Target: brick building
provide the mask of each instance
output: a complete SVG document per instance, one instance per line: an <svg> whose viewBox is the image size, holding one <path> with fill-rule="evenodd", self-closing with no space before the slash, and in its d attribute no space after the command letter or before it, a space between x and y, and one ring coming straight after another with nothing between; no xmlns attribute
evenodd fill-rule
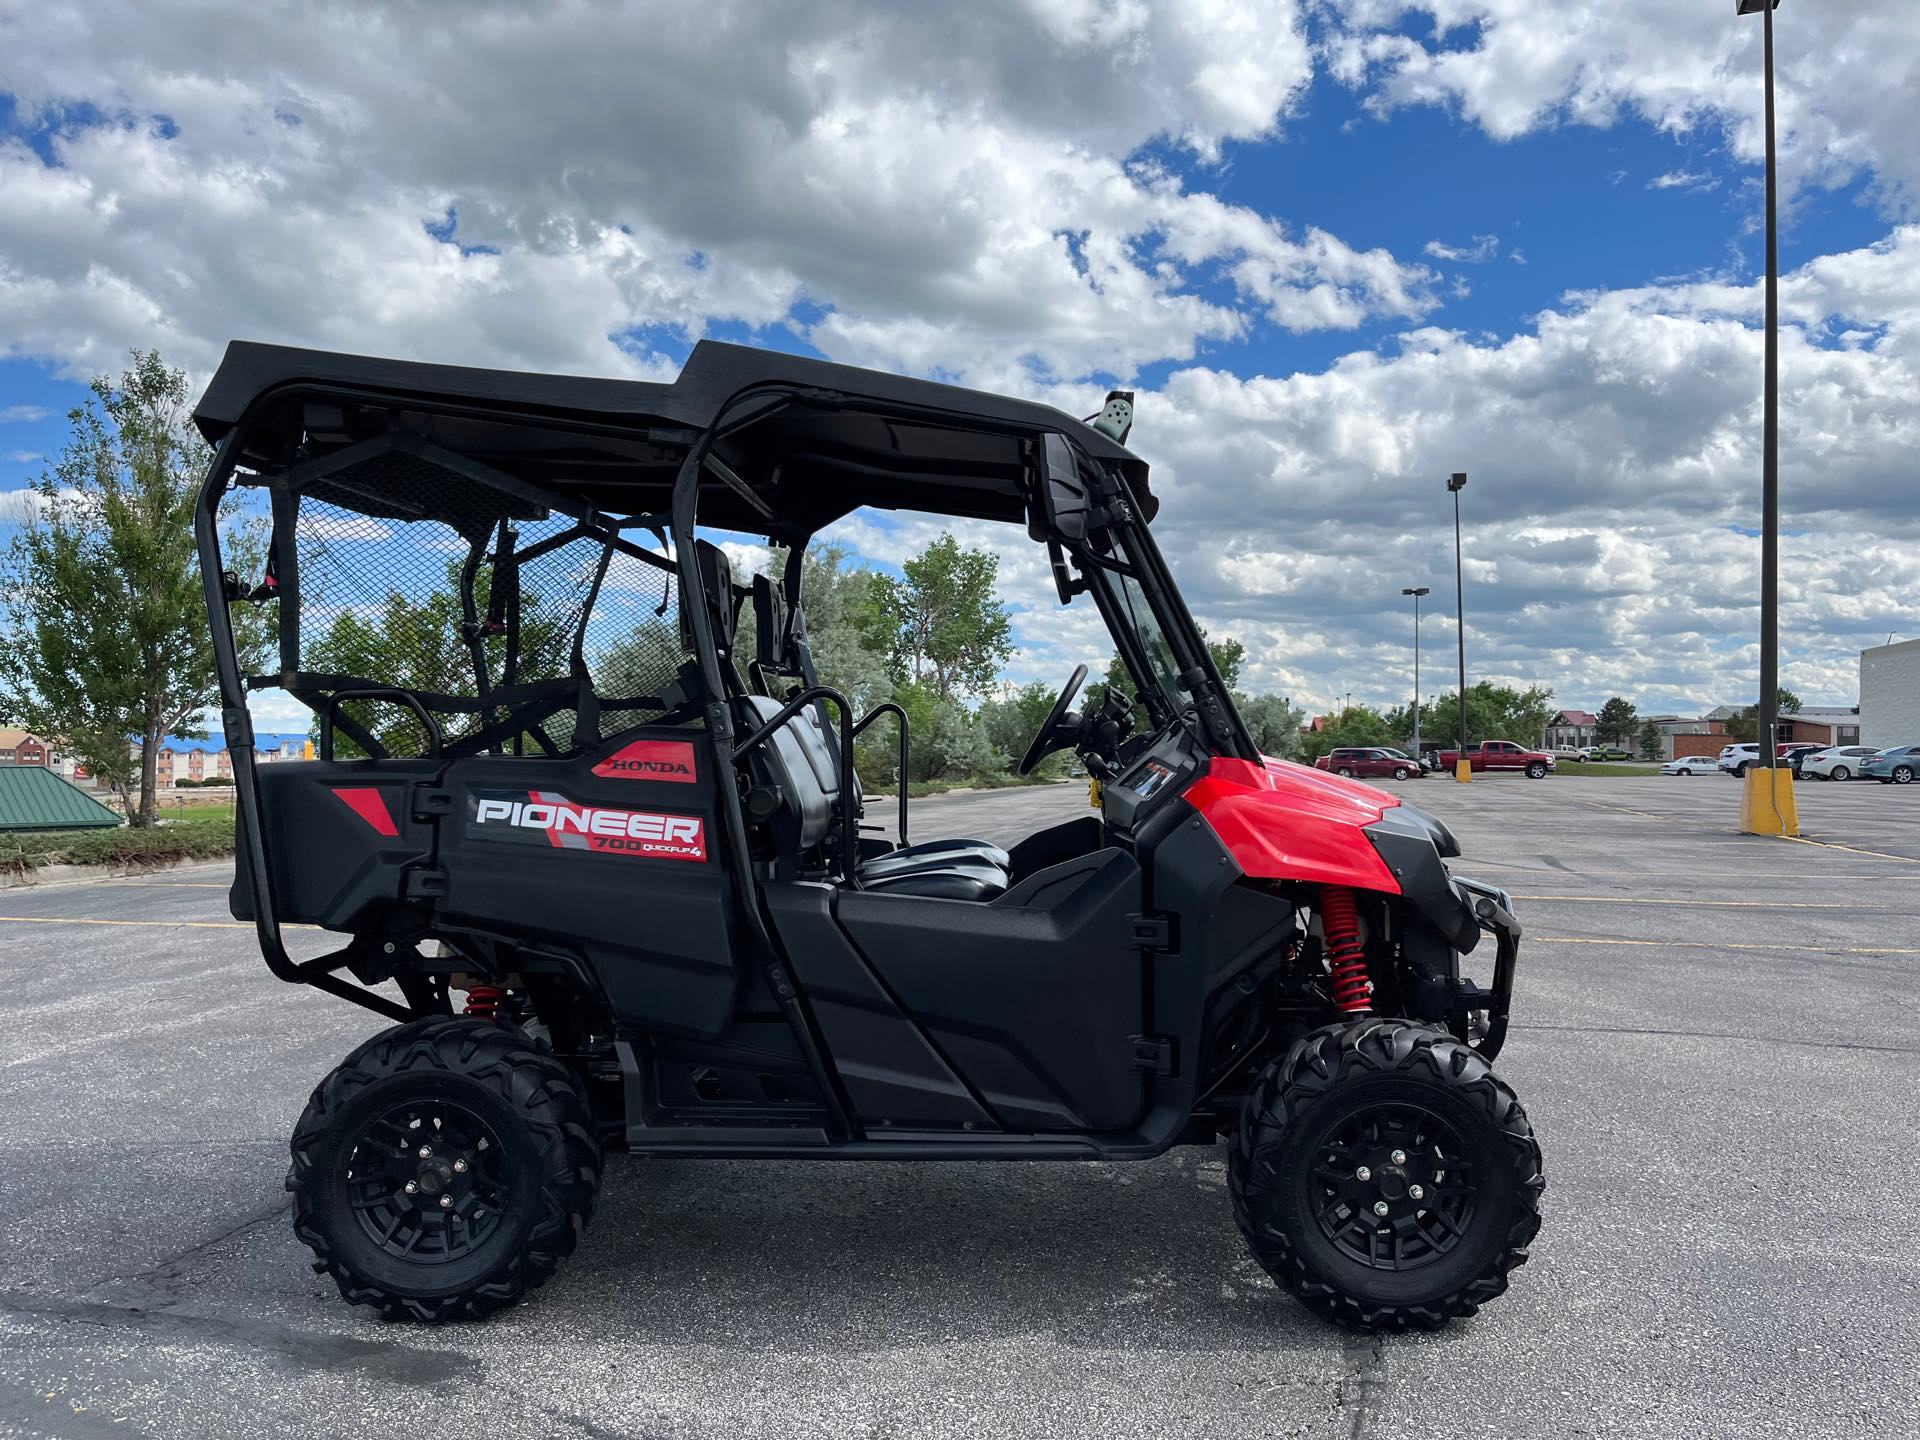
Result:
<svg viewBox="0 0 1920 1440"><path fill-rule="evenodd" d="M47 742L33 733L17 728L0 728L0 765L47 767L51 764L51 748Z"/></svg>

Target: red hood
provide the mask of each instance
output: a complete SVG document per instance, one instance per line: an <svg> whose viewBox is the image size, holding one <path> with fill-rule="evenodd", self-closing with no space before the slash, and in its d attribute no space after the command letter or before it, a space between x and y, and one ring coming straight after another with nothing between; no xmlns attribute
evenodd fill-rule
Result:
<svg viewBox="0 0 1920 1440"><path fill-rule="evenodd" d="M1197 809L1247 875L1258 878L1294 879L1398 893L1399 886L1362 830L1402 802L1369 785L1298 764L1263 756L1263 765L1216 756L1205 774L1188 787L1184 797Z"/></svg>

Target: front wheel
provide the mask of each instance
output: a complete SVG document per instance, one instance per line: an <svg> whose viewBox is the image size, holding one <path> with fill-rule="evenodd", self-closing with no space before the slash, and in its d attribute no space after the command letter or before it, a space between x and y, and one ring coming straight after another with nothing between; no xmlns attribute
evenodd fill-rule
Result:
<svg viewBox="0 0 1920 1440"><path fill-rule="evenodd" d="M1392 773L1393 778L1397 781L1403 781L1408 778L1409 772L1407 768L1403 766L1401 767L1396 767Z"/></svg>
<svg viewBox="0 0 1920 1440"><path fill-rule="evenodd" d="M1255 1258L1282 1287L1329 1320L1364 1329L1437 1328L1501 1295L1539 1228L1538 1199L1545 1186L1538 1146L1522 1106L1479 1054L1444 1033L1395 1020L1368 1020L1323 1028L1303 1038L1261 1074L1237 1121L1228 1176L1237 1222Z"/></svg>
<svg viewBox="0 0 1920 1440"><path fill-rule="evenodd" d="M1532 779L1539 779L1545 777L1548 768L1543 764L1536 762L1526 766L1526 775Z"/></svg>
<svg viewBox="0 0 1920 1440"><path fill-rule="evenodd" d="M387 1029L358 1048L315 1089L291 1139L295 1234L315 1252L314 1270L332 1276L345 1300L377 1308L385 1318L431 1321L481 1318L544 1282L573 1249L592 1212L603 1160L587 1107L568 1070L515 1029L477 1020L439 1017Z"/></svg>

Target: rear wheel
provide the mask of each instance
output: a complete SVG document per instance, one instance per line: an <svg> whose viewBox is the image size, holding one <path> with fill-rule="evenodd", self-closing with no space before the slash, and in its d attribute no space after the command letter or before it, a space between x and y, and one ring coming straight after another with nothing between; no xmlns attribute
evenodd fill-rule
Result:
<svg viewBox="0 0 1920 1440"><path fill-rule="evenodd" d="M1835 765L1825 778L1838 781L1845 781L1851 779L1851 771L1846 765Z"/></svg>
<svg viewBox="0 0 1920 1440"><path fill-rule="evenodd" d="M1325 1028L1306 1036L1263 1072L1240 1115L1229 1160L1229 1184L1238 1224L1255 1257L1281 1287L1330 1320L1365 1329L1437 1328L1503 1293L1539 1227L1538 1198L1544 1187L1539 1150L1522 1106L1482 1057L1447 1034L1403 1022L1369 1020Z"/></svg>
<svg viewBox="0 0 1920 1440"><path fill-rule="evenodd" d="M1893 783L1903 785L1912 783L1916 773L1914 767L1907 765L1902 765L1893 769L1891 777Z"/></svg>
<svg viewBox="0 0 1920 1440"><path fill-rule="evenodd" d="M544 1282L574 1247L592 1212L603 1160L586 1105L568 1070L511 1027L467 1019L439 1017L392 1028L364 1044L317 1086L291 1140L295 1233L315 1252L314 1270L330 1275L348 1301L373 1306L387 1318L432 1321L483 1317Z"/></svg>
<svg viewBox="0 0 1920 1440"><path fill-rule="evenodd" d="M1341 767L1335 772L1342 777L1352 778L1354 774L1353 769L1346 767Z"/></svg>

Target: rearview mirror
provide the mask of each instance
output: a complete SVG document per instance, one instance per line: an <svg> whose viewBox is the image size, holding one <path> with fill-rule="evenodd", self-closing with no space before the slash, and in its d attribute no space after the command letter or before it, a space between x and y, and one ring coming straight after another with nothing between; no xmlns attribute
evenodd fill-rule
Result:
<svg viewBox="0 0 1920 1440"><path fill-rule="evenodd" d="M1044 473L1041 484L1041 496L1048 527L1055 537L1069 541L1085 540L1089 527L1090 501L1088 486L1081 474L1071 446L1063 435L1048 432L1043 438Z"/></svg>

